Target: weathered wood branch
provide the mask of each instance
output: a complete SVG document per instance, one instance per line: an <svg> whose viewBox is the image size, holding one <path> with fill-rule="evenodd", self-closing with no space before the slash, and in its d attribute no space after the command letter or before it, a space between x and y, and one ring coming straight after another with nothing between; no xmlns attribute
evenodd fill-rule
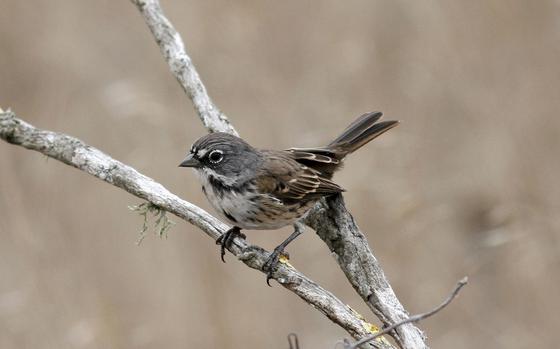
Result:
<svg viewBox="0 0 560 349"><path fill-rule="evenodd" d="M12 111L3 112L0 109L0 138L9 143L37 151L87 173L110 184L120 188L169 212L199 228L214 240L226 231L229 227L202 209L182 199L168 191L165 187L134 169L114 159L97 149L76 138L63 134L39 129L18 118ZM280 263L273 277L277 282L300 297L304 301L318 310L357 339L370 335L369 326L359 315L332 294L286 263ZM258 246L248 245L244 240L236 239L229 250L249 267L261 271L262 266L271 254ZM392 348L387 342L374 342L376 348Z"/></svg>
<svg viewBox="0 0 560 349"><path fill-rule="evenodd" d="M354 288L386 327L409 318L408 314L396 296L376 259L368 245L365 237L355 223L351 215L347 210L341 196L321 201L311 212L307 222L337 256L337 261ZM223 113L219 112L210 99L186 51L181 38L163 12L158 0L130 0L137 6L150 29L173 74L190 97L201 119L211 132L220 131L237 134L233 127ZM391 334L402 348L427 348L423 333L413 324L408 323L398 327ZM217 113L207 112L208 108Z"/></svg>
<svg viewBox="0 0 560 349"><path fill-rule="evenodd" d="M161 52L169 66L170 70L182 87L192 101L196 111L206 128L211 132L225 132L237 135L237 132L224 113L222 113L212 101L207 92L205 87L186 50L180 35L174 28L170 21L165 16L158 1L131 0L139 9L159 46Z"/></svg>
<svg viewBox="0 0 560 349"><path fill-rule="evenodd" d="M364 344L372 341L376 339L385 334L389 333L399 327L404 325L408 323L413 323L421 321L436 314L442 310L450 304L458 295L460 291L468 282L468 279L469 278L465 277L457 282L456 286L448 296L442 303L431 310L427 312L414 315L408 318L383 329L377 333L353 343L346 342L343 349L354 349L358 348Z"/></svg>
<svg viewBox="0 0 560 349"><path fill-rule="evenodd" d="M387 326L400 322L408 318L408 314L398 300L377 260L373 254L364 235L356 224L351 214L346 209L342 195L336 195L324 199L306 216L306 224L315 230L320 237L334 254L337 262L356 291L380 320ZM406 348L425 348L422 332L411 324L407 323L396 328L392 335L400 345Z"/></svg>

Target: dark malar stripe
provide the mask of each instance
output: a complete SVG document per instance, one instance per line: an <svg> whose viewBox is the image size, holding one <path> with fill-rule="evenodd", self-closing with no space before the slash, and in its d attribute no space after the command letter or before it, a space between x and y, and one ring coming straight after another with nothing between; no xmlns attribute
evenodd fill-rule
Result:
<svg viewBox="0 0 560 349"><path fill-rule="evenodd" d="M234 185L227 185L215 177L209 174L208 179L210 184L213 188L217 195L222 199L224 192L228 191L232 191L238 193L252 193L256 190L254 190L252 181L247 181L243 183Z"/></svg>
<svg viewBox="0 0 560 349"><path fill-rule="evenodd" d="M224 183L217 179L213 176L208 176L208 180L212 188L216 195L219 199L222 199L225 191L231 191L231 188L225 185L224 184Z"/></svg>

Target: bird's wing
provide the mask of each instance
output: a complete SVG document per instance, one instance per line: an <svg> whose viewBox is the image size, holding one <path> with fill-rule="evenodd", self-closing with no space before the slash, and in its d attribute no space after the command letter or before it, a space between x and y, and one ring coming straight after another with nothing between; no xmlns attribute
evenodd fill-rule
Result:
<svg viewBox="0 0 560 349"><path fill-rule="evenodd" d="M336 158L333 152L323 148L292 148L285 150L293 154L294 159L297 161L310 161L327 164L339 164L340 160Z"/></svg>
<svg viewBox="0 0 560 349"><path fill-rule="evenodd" d="M320 171L316 170L301 163L296 160L293 153L289 151L267 151L265 163L261 168L257 180L257 184L259 191L268 193L276 197L281 200L290 201L310 200L345 191L345 190L329 179L322 176Z"/></svg>
<svg viewBox="0 0 560 349"><path fill-rule="evenodd" d="M320 172L322 177L331 178L334 172L342 167L342 160L336 157L338 156L327 148L290 148L285 151L292 154L294 160L304 165Z"/></svg>

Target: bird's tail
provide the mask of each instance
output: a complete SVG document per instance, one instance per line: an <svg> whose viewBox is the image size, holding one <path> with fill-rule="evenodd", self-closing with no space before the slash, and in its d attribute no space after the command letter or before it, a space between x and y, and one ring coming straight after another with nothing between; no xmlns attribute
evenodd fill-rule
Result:
<svg viewBox="0 0 560 349"><path fill-rule="evenodd" d="M325 147L333 152L340 159L362 147L369 142L392 128L397 126L399 122L397 121L388 121L378 122L382 116L382 112L370 112L362 115L353 122L335 139Z"/></svg>

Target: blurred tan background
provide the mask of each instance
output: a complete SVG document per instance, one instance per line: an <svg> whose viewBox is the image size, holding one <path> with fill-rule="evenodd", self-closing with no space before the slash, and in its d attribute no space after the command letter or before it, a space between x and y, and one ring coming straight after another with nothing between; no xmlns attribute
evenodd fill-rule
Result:
<svg viewBox="0 0 560 349"><path fill-rule="evenodd" d="M560 321L560 217L560 160L560 93L560 1L483 0L446 2L406 1L213 1L163 1L164 8L180 32L213 99L234 123L245 139L258 146L278 148L323 145L363 111L382 110L388 119L400 119L403 124L354 155L335 179L347 189L346 200L406 308L413 313L424 311L439 303L463 274L472 282L447 310L421 324L433 348L554 348ZM0 151L0 348L287 348L286 334L298 332L303 349L328 348L347 335L316 311L279 286L267 287L263 275L241 265L228 253L226 265L220 261L217 247L204 234L178 219L165 240L150 234L139 247L134 245L143 221L126 206L142 202L124 192L44 156L1 142ZM127 1L0 0L0 105L39 127L72 134L156 179L181 196L209 210L194 174L176 167L193 141L205 132L190 103L170 73L137 9ZM294 264L373 322L379 323L354 293L328 251L311 230L289 247ZM248 233L250 241L272 249L289 231Z"/></svg>

